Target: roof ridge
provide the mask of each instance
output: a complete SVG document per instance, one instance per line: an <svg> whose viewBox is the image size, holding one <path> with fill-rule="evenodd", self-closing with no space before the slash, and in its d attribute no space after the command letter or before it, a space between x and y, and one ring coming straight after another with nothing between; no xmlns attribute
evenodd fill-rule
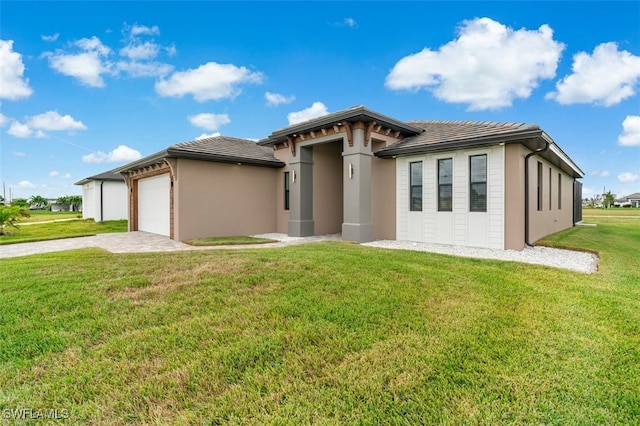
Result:
<svg viewBox="0 0 640 426"><path fill-rule="evenodd" d="M481 125L516 126L539 126L533 123L519 122L496 121L484 120L485 121L479 120L436 120L431 119L427 120L410 120L406 123L422 123L445 124L470 124Z"/></svg>

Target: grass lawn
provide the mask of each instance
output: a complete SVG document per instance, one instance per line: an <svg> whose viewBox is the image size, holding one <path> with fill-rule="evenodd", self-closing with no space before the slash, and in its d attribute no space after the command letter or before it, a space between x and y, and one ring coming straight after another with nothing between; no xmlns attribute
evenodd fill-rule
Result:
<svg viewBox="0 0 640 426"><path fill-rule="evenodd" d="M31 210L28 217L21 218L20 223L36 222L57 220L64 219L73 219L82 218L82 212L75 212L57 211L57 212L38 210Z"/></svg>
<svg viewBox="0 0 640 426"><path fill-rule="evenodd" d="M0 236L0 245L27 242L50 240L95 235L99 233L127 232L127 220L122 220L114 221L96 222L91 218L86 220L79 220L40 224L22 225L18 224L19 229L11 228L6 229L13 234Z"/></svg>
<svg viewBox="0 0 640 426"><path fill-rule="evenodd" d="M275 248L116 255L93 249L0 260L0 408L69 409L69 422L79 424L388 424L639 424L640 408L640 223L634 225L604 224L570 229L545 239L545 243L599 251L601 258L599 273L591 275L519 263L469 259L409 251L392 251L339 242L330 242Z"/></svg>

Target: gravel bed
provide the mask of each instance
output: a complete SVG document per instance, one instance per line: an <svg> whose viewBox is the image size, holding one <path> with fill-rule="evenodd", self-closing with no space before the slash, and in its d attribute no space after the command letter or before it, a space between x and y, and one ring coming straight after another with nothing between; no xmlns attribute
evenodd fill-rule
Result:
<svg viewBox="0 0 640 426"><path fill-rule="evenodd" d="M400 249L438 253L466 257L512 261L549 266L591 274L596 272L598 267L598 257L591 253L560 249L539 246L533 247L527 247L521 251L466 247L426 243L390 240L380 240L361 244L365 246L393 249ZM282 233L255 234L253 237L267 238L290 244L328 240L341 240L341 234L306 237L291 237Z"/></svg>
<svg viewBox="0 0 640 426"><path fill-rule="evenodd" d="M591 253L537 246L525 248L521 251L466 247L437 244L388 240L381 240L362 244L366 246L393 249L398 249L431 252L466 257L512 261L549 266L591 274L597 272L598 262L598 257Z"/></svg>

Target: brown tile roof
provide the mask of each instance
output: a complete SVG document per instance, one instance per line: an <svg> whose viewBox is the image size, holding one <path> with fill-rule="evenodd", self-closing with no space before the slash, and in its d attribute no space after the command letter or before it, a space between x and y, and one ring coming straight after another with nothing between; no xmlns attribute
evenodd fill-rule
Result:
<svg viewBox="0 0 640 426"><path fill-rule="evenodd" d="M73 184L76 185L83 185L93 180L110 181L124 181L124 177L120 174L112 171L107 171L81 180Z"/></svg>
<svg viewBox="0 0 640 426"><path fill-rule="evenodd" d="M379 151L378 156L385 157L465 147L479 146L494 143L505 142L537 137L541 135L542 131L538 125L522 123L508 123L480 121L433 121L418 120L406 122L411 125L423 129L423 133L405 138L390 146Z"/></svg>
<svg viewBox="0 0 640 426"><path fill-rule="evenodd" d="M193 158L214 161L241 163L247 163L261 165L270 165L278 167L285 165L274 157L272 148L257 145L254 141L243 139L224 136L216 136L188 142L174 144L167 149L168 156L172 156L186 158Z"/></svg>

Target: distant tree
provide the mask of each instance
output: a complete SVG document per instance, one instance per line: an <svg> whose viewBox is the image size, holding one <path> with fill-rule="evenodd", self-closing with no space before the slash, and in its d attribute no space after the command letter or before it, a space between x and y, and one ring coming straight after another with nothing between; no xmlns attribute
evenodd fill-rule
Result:
<svg viewBox="0 0 640 426"><path fill-rule="evenodd" d="M602 194L603 204L605 208L610 208L613 204L615 200L616 194L612 194L611 191L605 192L607 193Z"/></svg>
<svg viewBox="0 0 640 426"><path fill-rule="evenodd" d="M16 198L11 202L11 206L16 206L24 209L28 209L29 205L28 201L26 199L22 198Z"/></svg>
<svg viewBox="0 0 640 426"><path fill-rule="evenodd" d="M0 197L0 203L4 203L4 201L5 201L3 196L1 194Z"/></svg>
<svg viewBox="0 0 640 426"><path fill-rule="evenodd" d="M78 211L80 206L82 205L82 196L78 195L72 195L67 197L70 205L72 209L72 211Z"/></svg>
<svg viewBox="0 0 640 426"><path fill-rule="evenodd" d="M10 233L5 229L11 227L18 229L16 224L24 214L22 208L18 206L10 206L0 205L0 235L7 235Z"/></svg>
<svg viewBox="0 0 640 426"><path fill-rule="evenodd" d="M70 210L72 211L76 211L78 210L80 205L82 205L82 196L76 195L69 195L67 196L62 196L57 198L56 203L61 204L59 205L69 206Z"/></svg>
<svg viewBox="0 0 640 426"><path fill-rule="evenodd" d="M31 197L30 197L28 201L32 208L41 209L45 208L48 204L48 203L47 199L39 195L35 195Z"/></svg>
<svg viewBox="0 0 640 426"><path fill-rule="evenodd" d="M70 206L69 197L67 196L61 196L56 199L56 203L60 205L62 210L64 210L64 206Z"/></svg>

